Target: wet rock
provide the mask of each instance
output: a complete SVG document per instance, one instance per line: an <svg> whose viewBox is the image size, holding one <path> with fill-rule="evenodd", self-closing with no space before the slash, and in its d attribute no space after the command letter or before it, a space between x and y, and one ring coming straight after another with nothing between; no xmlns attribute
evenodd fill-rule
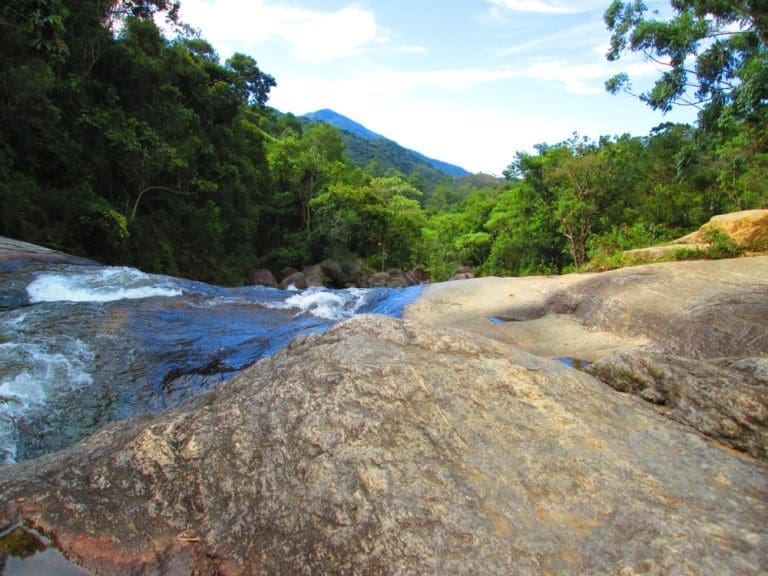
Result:
<svg viewBox="0 0 768 576"><path fill-rule="evenodd" d="M297 269L290 266L288 266L281 269L278 277L281 283L285 278L286 278L299 271Z"/></svg>
<svg viewBox="0 0 768 576"><path fill-rule="evenodd" d="M331 287L343 287L351 282L350 276L348 276L339 262L333 259L325 259L319 264L325 276L329 278Z"/></svg>
<svg viewBox="0 0 768 576"><path fill-rule="evenodd" d="M279 286L283 289L287 289L292 286L300 290L308 288L309 284L307 278L303 272L295 272L285 277L281 282Z"/></svg>
<svg viewBox="0 0 768 576"><path fill-rule="evenodd" d="M98 263L92 260L67 254L37 245L1 236L0 237L0 270L9 272L14 270L16 266L20 265L25 262L34 261L85 266L97 265Z"/></svg>
<svg viewBox="0 0 768 576"><path fill-rule="evenodd" d="M0 488L5 514L52 536L64 552L90 569L108 573L290 574L762 574L768 565L768 470L766 464L722 449L653 410L646 402L610 389L588 375L477 335L364 315L334 327L325 334L303 337L211 392L171 411L113 425L69 450L3 469Z"/></svg>
<svg viewBox="0 0 768 576"><path fill-rule="evenodd" d="M277 288L278 284L272 272L266 269L252 269L249 274L249 279L251 284L265 286L273 288Z"/></svg>
<svg viewBox="0 0 768 576"><path fill-rule="evenodd" d="M315 265L305 266L302 271L305 275L308 286L322 287L329 286L331 282L327 275L323 272L322 267L318 264Z"/></svg>
<svg viewBox="0 0 768 576"><path fill-rule="evenodd" d="M367 282L367 286L372 288L379 287L386 287L391 278L390 274L387 272L380 272L372 274L368 277Z"/></svg>
<svg viewBox="0 0 768 576"><path fill-rule="evenodd" d="M405 288L413 285L405 275L401 272L396 275L390 275L390 279L386 283L387 287L392 288Z"/></svg>

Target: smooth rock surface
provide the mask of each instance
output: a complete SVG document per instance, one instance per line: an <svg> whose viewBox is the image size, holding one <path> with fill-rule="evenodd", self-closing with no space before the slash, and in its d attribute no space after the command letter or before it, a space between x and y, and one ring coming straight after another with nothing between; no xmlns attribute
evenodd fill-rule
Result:
<svg viewBox="0 0 768 576"><path fill-rule="evenodd" d="M727 260L668 263L633 267L609 272L552 277L476 279L430 286L421 298L406 310L406 318L431 326L460 328L514 345L539 355L597 361L589 370L614 389L636 394L650 403L663 406L662 413L726 444L768 460L768 396L765 382L756 376L768 360L768 256ZM757 367L752 372L743 368L751 363Z"/></svg>
<svg viewBox="0 0 768 576"><path fill-rule="evenodd" d="M622 351L655 349L680 356L696 358L768 355L768 255L746 258L711 261L675 262L632 267L608 272L541 277L503 278L481 278L430 285L418 300L406 309L405 317L428 326L459 328L517 346L537 355L553 357L574 357L592 361ZM494 325L489 318L502 320Z"/></svg>
<svg viewBox="0 0 768 576"><path fill-rule="evenodd" d="M16 261L33 260L45 262L60 263L85 266L97 264L95 261L84 258L71 255L37 245L1 236L0 237L0 264Z"/></svg>
<svg viewBox="0 0 768 576"><path fill-rule="evenodd" d="M588 375L475 334L375 316L361 316L336 326L325 334L304 337L193 402L164 413L113 425L69 450L4 469L0 481L0 525L20 520L52 536L62 550L88 568L107 574L515 574L764 574L768 569L768 468L765 463L729 451L661 415L640 399L614 391Z"/></svg>

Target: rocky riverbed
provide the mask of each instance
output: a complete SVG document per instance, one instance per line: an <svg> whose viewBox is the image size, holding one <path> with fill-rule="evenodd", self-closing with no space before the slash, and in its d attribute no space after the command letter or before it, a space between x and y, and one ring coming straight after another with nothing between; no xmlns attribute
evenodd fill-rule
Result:
<svg viewBox="0 0 768 576"><path fill-rule="evenodd" d="M73 561L98 574L462 574L765 574L768 570L768 464L766 460L766 358L768 354L768 256L711 262L688 262L631 268L608 273L532 279L482 279L434 285L399 319L360 315L318 335L304 336L211 391L165 412L116 423L69 449L1 469L0 528L21 524L45 534ZM585 373L556 360L559 356L592 361Z"/></svg>

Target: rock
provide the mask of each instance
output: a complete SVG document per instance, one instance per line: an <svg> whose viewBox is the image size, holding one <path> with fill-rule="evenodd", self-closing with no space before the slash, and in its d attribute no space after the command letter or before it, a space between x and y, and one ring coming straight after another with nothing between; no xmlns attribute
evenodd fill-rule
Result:
<svg viewBox="0 0 768 576"><path fill-rule="evenodd" d="M405 312L405 317L434 327L456 327L512 344L539 355L553 357L570 356L593 361L619 352L641 348L681 357L700 359L754 357L768 355L768 331L765 327L768 309L768 255L726 260L677 262L640 266L606 272L544 277L507 278L486 278L430 285ZM513 320L494 324L488 321L490 317Z"/></svg>
<svg viewBox="0 0 768 576"><path fill-rule="evenodd" d="M343 287L351 282L351 281L339 262L333 259L325 259L319 264L323 272L329 279L331 283L331 287Z"/></svg>
<svg viewBox="0 0 768 576"><path fill-rule="evenodd" d="M299 271L297 269L290 266L285 266L287 267L282 268L279 275L280 283L281 281Z"/></svg>
<svg viewBox="0 0 768 576"><path fill-rule="evenodd" d="M473 267L465 266L460 269L452 276L450 280L462 280L471 279L475 277L475 270Z"/></svg>
<svg viewBox="0 0 768 576"><path fill-rule="evenodd" d="M422 268L416 267L411 270L407 275L413 283L413 285L429 283L431 279L430 273Z"/></svg>
<svg viewBox="0 0 768 576"><path fill-rule="evenodd" d="M706 245L703 234L707 229L714 228L722 230L738 245L746 248L759 247L768 248L768 209L756 209L724 214L714 216L698 230L672 242L673 245Z"/></svg>
<svg viewBox="0 0 768 576"><path fill-rule="evenodd" d="M625 255L638 262L645 262L663 258L669 253L685 248L696 250L706 251L710 246L707 241L705 233L708 229L715 228L725 232L735 244L742 248L749 250L768 250L768 209L761 210L749 210L713 216L707 223L702 226L698 230L664 245L641 248L625 251Z"/></svg>
<svg viewBox="0 0 768 576"><path fill-rule="evenodd" d="M38 261L42 262L67 264L81 266L87 266L98 265L98 262L81 257L74 256L33 244L1 236L0 237L0 270L5 271L13 271L17 265L26 261Z"/></svg>
<svg viewBox="0 0 768 576"><path fill-rule="evenodd" d="M388 288L405 288L413 285L413 283L408 280L405 275L401 272L399 275L391 276L390 277L386 284Z"/></svg>
<svg viewBox="0 0 768 576"><path fill-rule="evenodd" d="M436 329L383 317L361 316L338 325L322 335L305 336L211 392L168 412L114 424L71 449L3 469L0 479L0 510L7 523L19 520L49 535L71 559L98 573L299 574L762 574L768 566L768 466L721 448L658 413L639 399L610 389L587 374L465 331Z"/></svg>
<svg viewBox="0 0 768 576"><path fill-rule="evenodd" d="M323 271L320 265L313 265L309 266L305 266L302 271L306 278L308 286L313 286L320 287L329 286L331 281L330 280Z"/></svg>
<svg viewBox="0 0 768 576"><path fill-rule="evenodd" d="M768 367L768 358L752 358L735 361L721 360L720 365L702 360L694 360L672 356L652 355L635 352L606 357L588 366L585 370L619 391L633 393L648 401L658 405L661 412L674 420L693 427L700 432L759 458L768 460L768 380L765 372Z"/></svg>
<svg viewBox="0 0 768 576"><path fill-rule="evenodd" d="M309 285L306 277L304 273L296 271L287 276L281 281L280 286L283 289L287 289L292 286L300 290L306 289Z"/></svg>
<svg viewBox="0 0 768 576"><path fill-rule="evenodd" d="M765 377L768 373L768 256L729 260L668 263L622 269L606 273L534 278L473 280L429 286L419 300L406 309L405 317L432 326L454 326L506 342L540 355L596 361L588 370L616 389L635 394L659 408L662 413L724 443L768 460Z"/></svg>
<svg viewBox="0 0 768 576"><path fill-rule="evenodd" d="M373 274L368 277L367 282L367 286L371 288L378 287L386 287L391 278L389 272L379 272Z"/></svg>
<svg viewBox="0 0 768 576"><path fill-rule="evenodd" d="M768 248L768 209L750 210L715 216L702 228L718 228L722 230L737 244L744 247L757 247Z"/></svg>
<svg viewBox="0 0 768 576"><path fill-rule="evenodd" d="M252 269L249 274L249 279L251 284L277 288L278 284L271 271L264 269Z"/></svg>

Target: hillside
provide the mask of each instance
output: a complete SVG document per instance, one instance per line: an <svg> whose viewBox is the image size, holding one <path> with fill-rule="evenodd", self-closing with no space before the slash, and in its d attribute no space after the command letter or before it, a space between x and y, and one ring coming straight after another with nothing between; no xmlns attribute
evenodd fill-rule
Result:
<svg viewBox="0 0 768 576"><path fill-rule="evenodd" d="M348 118L329 109L323 109L305 115L304 117L315 122L324 122L332 125L342 130L364 139L373 140L383 139L385 137L370 130L364 126Z"/></svg>
<svg viewBox="0 0 768 576"><path fill-rule="evenodd" d="M303 116L311 121L328 123L342 130L344 143L349 157L357 166L366 167L375 160L383 172L392 169L408 174L419 174L426 182L435 183L444 176L459 177L466 176L471 173L461 167L429 157L404 147L393 141L340 114L328 109L323 109Z"/></svg>

